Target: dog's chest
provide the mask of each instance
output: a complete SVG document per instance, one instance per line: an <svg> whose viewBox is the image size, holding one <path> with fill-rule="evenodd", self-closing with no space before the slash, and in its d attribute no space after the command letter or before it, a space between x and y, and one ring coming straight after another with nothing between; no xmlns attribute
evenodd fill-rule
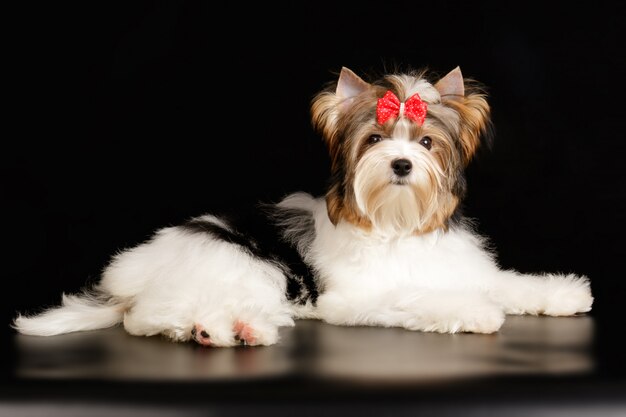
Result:
<svg viewBox="0 0 626 417"><path fill-rule="evenodd" d="M353 233L349 230L338 228L321 230L314 243L314 263L320 279L326 289L347 290L358 288L380 290L393 289L398 287L413 286L425 288L458 288L469 282L485 262L485 254L469 239L462 233L450 232L446 233L438 232L427 235L385 240L375 239Z"/></svg>

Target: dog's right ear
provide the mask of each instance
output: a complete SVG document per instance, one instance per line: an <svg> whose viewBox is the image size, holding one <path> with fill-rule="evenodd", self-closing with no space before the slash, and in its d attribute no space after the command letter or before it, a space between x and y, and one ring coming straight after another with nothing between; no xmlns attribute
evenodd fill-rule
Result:
<svg viewBox="0 0 626 417"><path fill-rule="evenodd" d="M366 91L370 88L370 84L364 81L352 71L346 67L342 67L338 80L335 87L320 93L313 99L311 109L313 126L322 134L328 146L332 148L336 138L338 120L341 114L350 108L356 96Z"/></svg>

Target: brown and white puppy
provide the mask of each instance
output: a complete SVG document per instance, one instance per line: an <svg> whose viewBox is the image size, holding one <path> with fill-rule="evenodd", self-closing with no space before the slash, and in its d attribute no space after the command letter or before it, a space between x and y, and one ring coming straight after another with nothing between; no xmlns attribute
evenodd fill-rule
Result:
<svg viewBox="0 0 626 417"><path fill-rule="evenodd" d="M232 346L240 343L269 345L278 342L278 327L294 325L294 318L316 318L340 325L391 326L423 331L492 333L500 329L506 314L570 315L591 310L592 298L587 277L554 274L526 275L500 269L481 237L472 231L457 209L466 191L465 169L490 128L489 109L485 94L475 83L464 80L459 67L435 82L426 72L391 74L369 84L345 67L334 86L319 93L312 101L312 120L327 145L332 162L331 184L325 196L316 198L302 192L290 195L257 218L246 216L241 224L216 215L199 216L180 226L160 229L149 242L118 253L104 271L100 283L79 296L64 296L62 305L33 317L17 316L14 327L24 334L49 335L107 327L123 322L127 331L135 335L164 335L176 341L194 340L204 346Z"/></svg>

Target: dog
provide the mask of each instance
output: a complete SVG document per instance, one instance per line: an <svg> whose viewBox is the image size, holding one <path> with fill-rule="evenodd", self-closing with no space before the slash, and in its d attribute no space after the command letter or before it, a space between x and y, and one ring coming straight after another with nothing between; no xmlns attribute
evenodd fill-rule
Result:
<svg viewBox="0 0 626 417"><path fill-rule="evenodd" d="M195 217L178 226L159 229L149 241L114 255L97 284L77 295L63 295L62 305L33 316L18 315L12 325L21 334L45 336L104 328L122 323L128 333L140 336L163 335L174 341L194 341L204 346L267 345L278 343L280 326L294 326L294 319L318 319L335 325L400 327L408 330L445 333L468 332L489 334L499 330L508 314L567 316L590 311L593 301L588 277L562 274L530 275L500 268L485 238L475 232L470 221L462 216L460 205L466 191L465 169L491 130L490 109L483 86L464 77L458 67L436 81L428 71L395 72L369 83L345 66L334 83L318 93L311 102L312 123L328 147L331 163L330 181L325 196L315 197L302 192L289 195L277 203L258 205L253 215L237 219L211 214Z"/></svg>

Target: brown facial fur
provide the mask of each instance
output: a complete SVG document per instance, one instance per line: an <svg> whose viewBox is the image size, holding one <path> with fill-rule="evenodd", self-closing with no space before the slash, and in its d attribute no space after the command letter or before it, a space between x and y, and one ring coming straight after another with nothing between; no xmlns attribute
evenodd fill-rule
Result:
<svg viewBox="0 0 626 417"><path fill-rule="evenodd" d="M411 73L409 78L394 75L386 77L370 85L353 97L338 97L331 88L318 94L313 100L311 109L313 124L322 135L328 147L331 160L331 184L326 195L329 219L336 225L343 220L368 231L373 228L372 220L358 206L355 196L354 184L357 164L375 145L368 145L367 140L370 135L379 134L386 138L392 137L398 120L392 120L381 126L376 123L376 102L390 88L402 102L407 99L407 82L423 78L425 73ZM448 221L455 211L465 192L465 182L463 170L477 150L481 137L489 128L489 107L483 93L471 84L465 86L465 96L444 96L428 102L429 108L426 121L422 127L414 123L409 127L411 140L417 140L425 136L432 137L433 143L430 154L443 174L430 181L437 186L415 191L421 200L430 201L436 208L425 222L411 233L426 233L439 228L447 228ZM371 199L375 199L377 191L372 191ZM422 194L428 190L428 197Z"/></svg>
<svg viewBox="0 0 626 417"><path fill-rule="evenodd" d="M480 144L481 138L490 130L490 108L487 102L485 94L478 88L466 87L466 95L463 97L457 97L450 99L443 98L443 103L457 111L461 118L461 131L459 137L462 147L465 165L467 165L475 154Z"/></svg>

